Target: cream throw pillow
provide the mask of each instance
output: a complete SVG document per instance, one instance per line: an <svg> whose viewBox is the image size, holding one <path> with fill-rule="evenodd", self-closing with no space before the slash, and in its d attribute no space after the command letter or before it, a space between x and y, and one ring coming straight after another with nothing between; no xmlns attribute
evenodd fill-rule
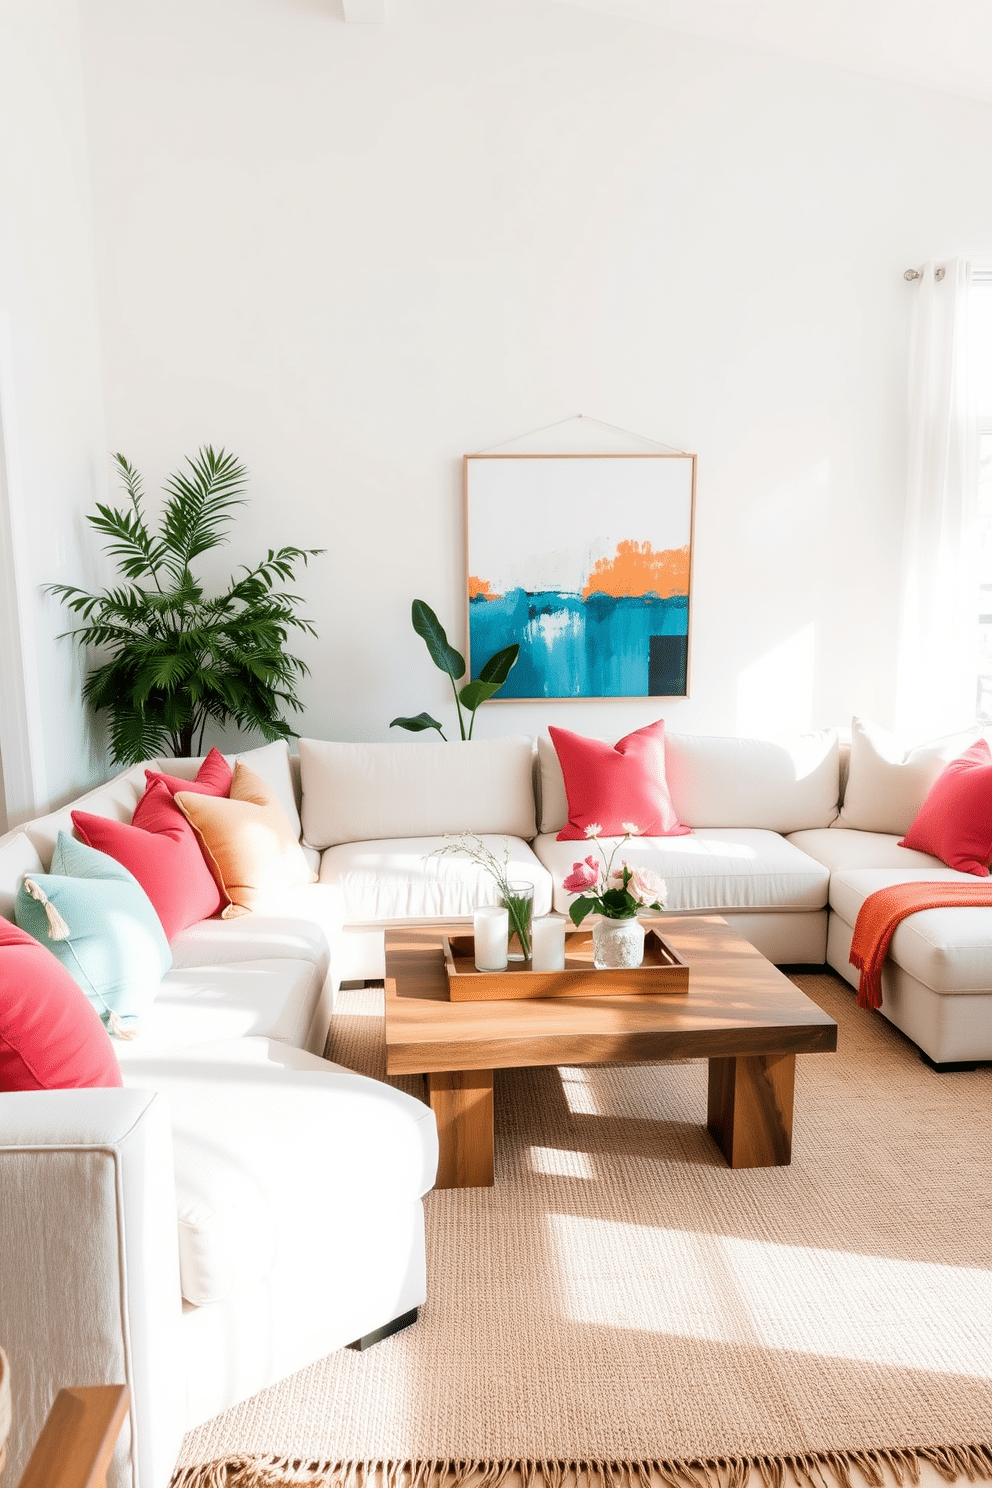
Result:
<svg viewBox="0 0 992 1488"><path fill-rule="evenodd" d="M316 882L318 876L310 868L291 823L275 792L254 772L239 760L235 765L230 798L211 797L190 792L178 792L174 800L191 823L206 858L232 902L222 913L224 919L250 912L269 891Z"/></svg>
<svg viewBox="0 0 992 1488"><path fill-rule="evenodd" d="M856 716L853 721L848 777L842 809L833 826L903 836L908 831L929 791L947 763L964 752L979 736L981 730L976 729L930 741L907 751L899 740L886 730Z"/></svg>

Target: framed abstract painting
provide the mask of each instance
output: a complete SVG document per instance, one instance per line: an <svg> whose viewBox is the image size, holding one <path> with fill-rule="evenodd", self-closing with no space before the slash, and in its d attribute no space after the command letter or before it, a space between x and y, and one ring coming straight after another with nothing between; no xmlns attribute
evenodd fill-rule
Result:
<svg viewBox="0 0 992 1488"><path fill-rule="evenodd" d="M669 453L617 455L472 455L464 457L468 594L469 667L472 677L496 651L517 641L520 657L496 698L671 697L688 695L692 550L696 456Z"/></svg>

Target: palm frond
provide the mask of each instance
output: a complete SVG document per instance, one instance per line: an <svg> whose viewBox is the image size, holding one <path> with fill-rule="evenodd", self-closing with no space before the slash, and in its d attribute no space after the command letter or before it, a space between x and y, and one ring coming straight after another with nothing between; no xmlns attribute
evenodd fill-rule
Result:
<svg viewBox="0 0 992 1488"><path fill-rule="evenodd" d="M247 469L233 456L206 446L201 448L196 457L185 461L190 471L179 470L168 477L164 487L169 497L162 518L162 535L170 550L169 566L178 585L196 557L225 543L224 529L233 519L233 507L246 504L242 492L247 480Z"/></svg>

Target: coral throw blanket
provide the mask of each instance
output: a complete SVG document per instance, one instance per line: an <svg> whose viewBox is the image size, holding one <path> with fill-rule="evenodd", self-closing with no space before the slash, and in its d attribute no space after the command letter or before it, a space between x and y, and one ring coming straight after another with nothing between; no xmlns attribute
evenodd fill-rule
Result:
<svg viewBox="0 0 992 1488"><path fill-rule="evenodd" d="M882 968L892 936L902 919L923 910L956 906L992 906L992 881L985 880L975 885L959 882L919 881L894 885L874 892L865 899L858 913L848 961L859 971L858 1005L864 1008L879 1008L882 1004L881 978Z"/></svg>

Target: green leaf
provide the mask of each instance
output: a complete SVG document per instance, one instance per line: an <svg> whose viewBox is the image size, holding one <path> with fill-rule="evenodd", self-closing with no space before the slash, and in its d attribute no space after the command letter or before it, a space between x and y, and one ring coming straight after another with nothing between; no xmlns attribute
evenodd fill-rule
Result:
<svg viewBox="0 0 992 1488"><path fill-rule="evenodd" d="M422 712L414 717L397 717L391 721L389 727L398 726L412 732L420 732L432 728L437 730L443 740L445 736L440 723L426 712Z"/></svg>
<svg viewBox="0 0 992 1488"><path fill-rule="evenodd" d="M466 684L458 691L458 698L462 705L474 713L477 708L497 691L501 683L488 683L478 678Z"/></svg>
<svg viewBox="0 0 992 1488"><path fill-rule="evenodd" d="M412 606L412 622L415 632L424 640L432 660L437 667L448 674L454 681L464 674L466 667L464 659L449 643L445 631L432 609L422 600L414 600Z"/></svg>
<svg viewBox="0 0 992 1488"><path fill-rule="evenodd" d="M587 914L597 908L597 900L588 896L580 896L569 905L569 915L574 924L578 927Z"/></svg>
<svg viewBox="0 0 992 1488"><path fill-rule="evenodd" d="M518 657L519 651L519 644L514 643L495 654L482 668L479 675L479 680L493 685L493 693L505 682Z"/></svg>

